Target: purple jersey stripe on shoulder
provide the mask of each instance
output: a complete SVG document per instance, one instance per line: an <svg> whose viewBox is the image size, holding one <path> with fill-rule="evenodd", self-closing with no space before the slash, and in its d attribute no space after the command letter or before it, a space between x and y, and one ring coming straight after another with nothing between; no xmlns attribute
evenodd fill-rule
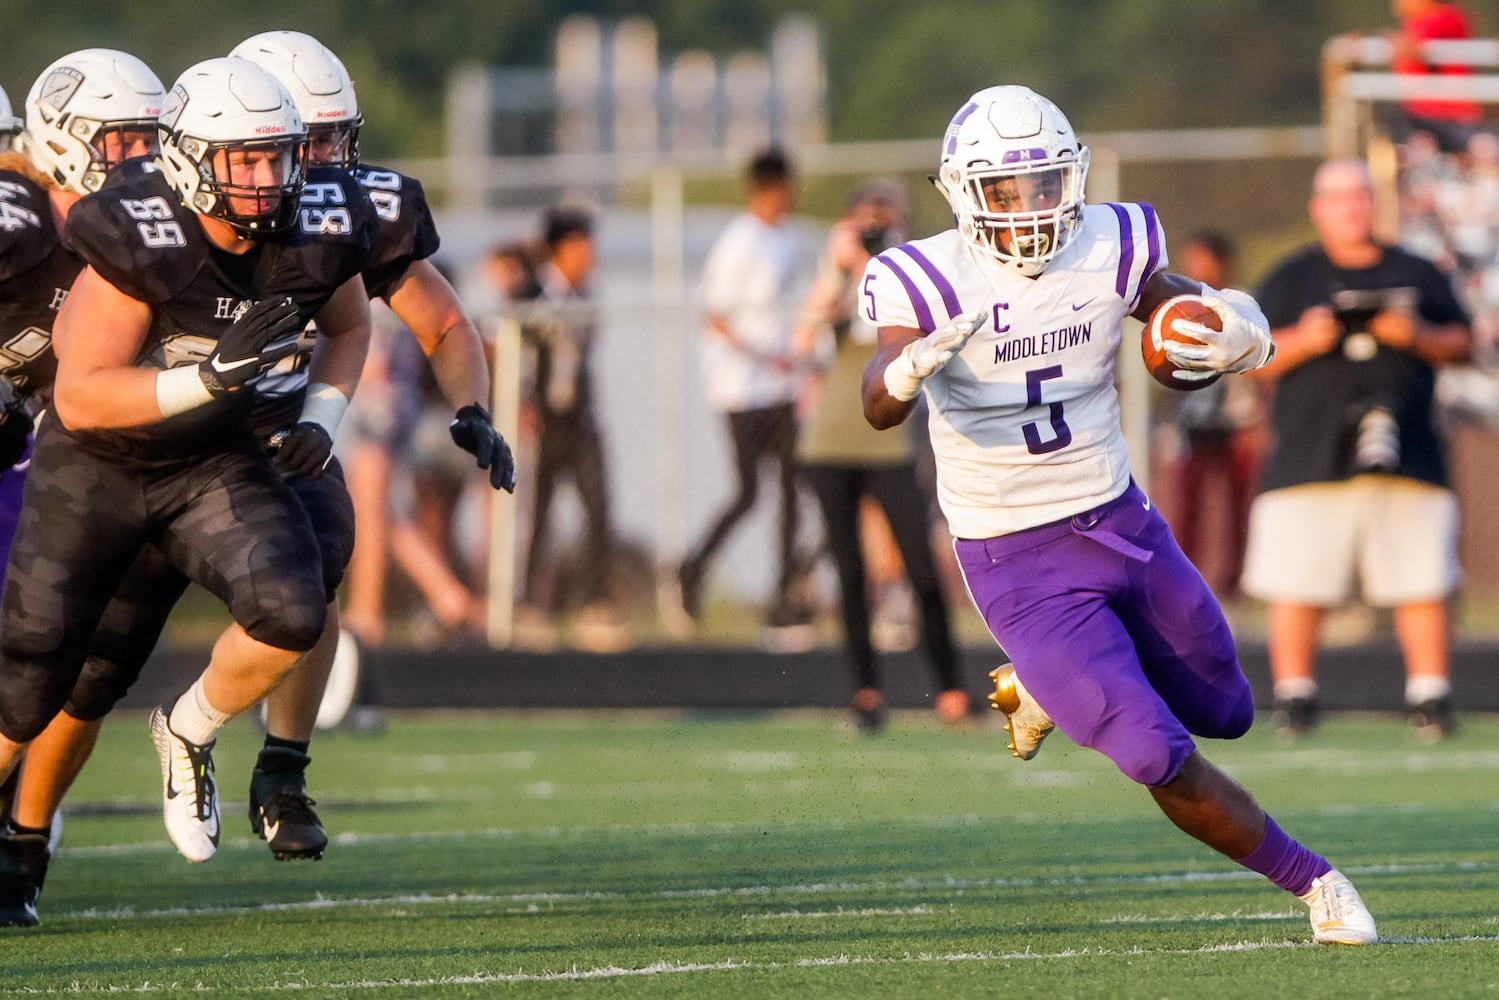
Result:
<svg viewBox="0 0 1499 1000"><path fill-rule="evenodd" d="M955 290L950 282L924 254L908 243L896 247L914 260L932 282L940 294L949 319L956 319L962 312L961 305Z"/></svg>
<svg viewBox="0 0 1499 1000"><path fill-rule="evenodd" d="M1127 207L1110 202L1108 206L1118 218L1120 229L1120 240L1121 254L1116 275L1116 292L1120 298L1128 302L1129 280L1134 261L1134 249L1133 226Z"/></svg>
<svg viewBox="0 0 1499 1000"><path fill-rule="evenodd" d="M920 328L927 333L936 329L932 313L919 289L907 274L886 254L881 254L875 258L883 263L895 274L906 290L915 312Z"/></svg>
<svg viewBox="0 0 1499 1000"><path fill-rule="evenodd" d="M1148 253L1146 263L1138 286L1131 302L1137 300L1142 293L1144 285L1155 272L1161 258L1161 233L1157 214L1149 203L1140 203L1145 219Z"/></svg>

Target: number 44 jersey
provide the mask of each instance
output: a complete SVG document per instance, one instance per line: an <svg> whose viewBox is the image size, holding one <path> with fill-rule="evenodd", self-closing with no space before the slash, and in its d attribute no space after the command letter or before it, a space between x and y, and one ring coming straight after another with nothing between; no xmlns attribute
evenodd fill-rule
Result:
<svg viewBox="0 0 1499 1000"><path fill-rule="evenodd" d="M956 357L923 385L930 409L929 430L937 461L939 501L954 537L980 539L1014 532L1084 512L1120 495L1129 485L1129 455L1121 427L1115 377L1122 318L1135 308L1146 280L1167 264L1163 232L1153 209L1143 203L1086 206L1080 231L1039 276L1031 278L1008 269L952 230L884 251L868 263L860 287L862 316L877 327L906 327L931 332L955 318L982 310L990 317Z"/></svg>

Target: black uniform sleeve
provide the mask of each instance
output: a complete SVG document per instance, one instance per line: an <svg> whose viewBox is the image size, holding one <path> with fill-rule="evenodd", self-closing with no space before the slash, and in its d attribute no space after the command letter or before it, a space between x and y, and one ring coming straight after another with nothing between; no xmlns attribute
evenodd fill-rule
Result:
<svg viewBox="0 0 1499 1000"><path fill-rule="evenodd" d="M362 166L355 175L368 193L379 219L379 237L364 271L365 283L371 297L385 297L413 262L433 256L439 248L440 238L422 187L418 180L392 171Z"/></svg>
<svg viewBox="0 0 1499 1000"><path fill-rule="evenodd" d="M209 248L200 225L158 174L145 174L81 198L70 210L64 234L65 242L90 266L125 295L154 305L169 301L191 284L202 267Z"/></svg>

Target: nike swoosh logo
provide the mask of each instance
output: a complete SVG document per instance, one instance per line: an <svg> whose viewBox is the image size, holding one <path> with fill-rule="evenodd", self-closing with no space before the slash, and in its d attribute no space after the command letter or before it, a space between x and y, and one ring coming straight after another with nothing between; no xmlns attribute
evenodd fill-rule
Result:
<svg viewBox="0 0 1499 1000"><path fill-rule="evenodd" d="M221 364L218 357L211 358L211 365L214 370L221 373L230 372L256 362L257 358L249 358L228 364Z"/></svg>
<svg viewBox="0 0 1499 1000"><path fill-rule="evenodd" d="M168 800L175 799L180 794L177 789L173 788L170 776L168 776L165 793Z"/></svg>
<svg viewBox="0 0 1499 1000"><path fill-rule="evenodd" d="M1086 307L1098 297L1095 296L1079 304L1073 304L1071 307L1072 311L1079 311Z"/></svg>
<svg viewBox="0 0 1499 1000"><path fill-rule="evenodd" d="M274 840L278 833L280 825L279 821L275 822L266 821L263 826L263 832L267 841Z"/></svg>
<svg viewBox="0 0 1499 1000"><path fill-rule="evenodd" d="M1152 504L1150 499L1146 497L1143 502L1143 509L1147 511L1151 509Z"/></svg>

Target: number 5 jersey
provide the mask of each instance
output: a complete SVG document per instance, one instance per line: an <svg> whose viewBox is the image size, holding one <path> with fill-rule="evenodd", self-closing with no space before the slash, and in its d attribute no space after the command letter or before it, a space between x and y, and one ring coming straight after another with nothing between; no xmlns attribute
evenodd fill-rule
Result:
<svg viewBox="0 0 1499 1000"><path fill-rule="evenodd" d="M929 430L937 460L939 501L953 536L980 540L1067 518L1121 495L1129 485L1129 455L1122 431L1114 376L1123 318L1136 307L1145 281L1167 265L1164 235L1153 208L1144 204L1087 205L1080 231L1039 276L1026 277L984 254L954 229L884 251L868 263L860 284L860 311L875 327L908 327L929 333L954 319L983 309L990 320L923 388L930 409Z"/></svg>

